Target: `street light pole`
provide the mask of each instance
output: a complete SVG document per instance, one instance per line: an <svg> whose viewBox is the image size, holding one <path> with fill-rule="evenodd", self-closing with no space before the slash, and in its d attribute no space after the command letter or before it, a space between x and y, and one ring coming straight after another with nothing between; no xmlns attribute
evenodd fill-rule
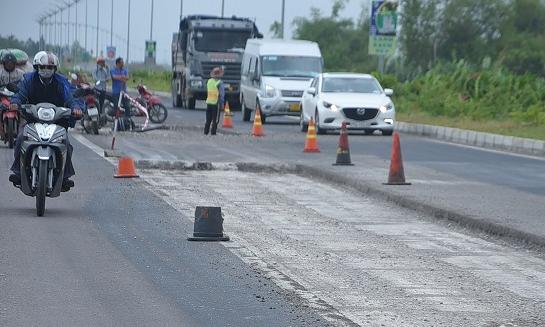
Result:
<svg viewBox="0 0 545 327"><path fill-rule="evenodd" d="M113 14L114 10L113 8L114 2L115 1L111 0L111 18L110 35L110 46L114 45L113 44Z"/></svg>
<svg viewBox="0 0 545 327"><path fill-rule="evenodd" d="M97 21L96 28L97 26L96 33L96 57L100 56L99 55L99 15L99 10L100 4L99 6L100 0L97 0Z"/></svg>
<svg viewBox="0 0 545 327"><path fill-rule="evenodd" d="M285 21L285 0L282 0L282 4L281 19L281 38L284 39Z"/></svg>
<svg viewBox="0 0 545 327"><path fill-rule="evenodd" d="M154 0L151 0L151 15L150 32L150 41L153 40L153 20L154 4Z"/></svg>
<svg viewBox="0 0 545 327"><path fill-rule="evenodd" d="M85 0L85 47L86 51L88 47L87 41L88 33L88 0Z"/></svg>
<svg viewBox="0 0 545 327"><path fill-rule="evenodd" d="M180 21L182 20L183 14L183 0L181 0L180 7Z"/></svg>
<svg viewBox="0 0 545 327"><path fill-rule="evenodd" d="M127 35L127 47L126 58L127 66L129 63L129 54L130 30L130 14L131 0L128 0L128 16Z"/></svg>
<svg viewBox="0 0 545 327"><path fill-rule="evenodd" d="M221 15L222 19L224 16L225 1L226 0L222 0L222 4Z"/></svg>

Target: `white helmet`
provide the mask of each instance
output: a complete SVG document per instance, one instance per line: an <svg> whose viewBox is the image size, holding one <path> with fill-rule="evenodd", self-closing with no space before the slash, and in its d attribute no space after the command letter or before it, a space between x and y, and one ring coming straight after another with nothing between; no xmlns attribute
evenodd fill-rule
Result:
<svg viewBox="0 0 545 327"><path fill-rule="evenodd" d="M59 61L56 55L48 51L39 51L35 56L33 60L33 65L34 69L38 71L39 75L44 78L50 78L54 74L58 67Z"/></svg>

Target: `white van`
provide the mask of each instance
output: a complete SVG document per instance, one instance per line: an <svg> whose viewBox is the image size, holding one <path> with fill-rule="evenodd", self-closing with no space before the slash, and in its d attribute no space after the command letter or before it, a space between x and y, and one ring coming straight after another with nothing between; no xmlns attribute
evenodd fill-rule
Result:
<svg viewBox="0 0 545 327"><path fill-rule="evenodd" d="M294 40L275 40L249 39L246 44L245 50L241 67L241 86L240 97L243 120L249 122L253 110L259 105L261 112L262 123L266 122L267 117L278 115L285 115L300 116L300 105L303 93L309 86L314 77L321 73L323 68L323 61L318 44L310 41Z"/></svg>

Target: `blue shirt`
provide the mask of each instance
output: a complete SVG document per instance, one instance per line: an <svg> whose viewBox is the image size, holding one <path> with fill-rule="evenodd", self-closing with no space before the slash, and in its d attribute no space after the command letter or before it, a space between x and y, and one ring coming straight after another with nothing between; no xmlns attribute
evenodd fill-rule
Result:
<svg viewBox="0 0 545 327"><path fill-rule="evenodd" d="M116 80L112 77L121 75L124 76L128 76L128 72L127 69L123 68L119 68L115 67L110 70L110 72L112 79L112 93L118 95L116 94L120 94L121 91L127 91L126 82L120 81L121 80Z"/></svg>

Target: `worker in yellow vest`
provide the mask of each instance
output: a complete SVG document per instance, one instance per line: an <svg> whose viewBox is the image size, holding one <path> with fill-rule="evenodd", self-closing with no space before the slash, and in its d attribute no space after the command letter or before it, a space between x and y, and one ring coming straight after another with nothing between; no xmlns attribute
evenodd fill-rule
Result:
<svg viewBox="0 0 545 327"><path fill-rule="evenodd" d="M225 100L225 93L224 86L220 78L223 76L223 69L220 67L216 67L212 69L210 74L211 78L207 81L207 95L206 104L207 102L206 120L204 130L204 134L207 135L210 131L211 135L216 135L217 126L219 122L219 109L222 108ZM211 123L212 124L211 131L210 127Z"/></svg>

